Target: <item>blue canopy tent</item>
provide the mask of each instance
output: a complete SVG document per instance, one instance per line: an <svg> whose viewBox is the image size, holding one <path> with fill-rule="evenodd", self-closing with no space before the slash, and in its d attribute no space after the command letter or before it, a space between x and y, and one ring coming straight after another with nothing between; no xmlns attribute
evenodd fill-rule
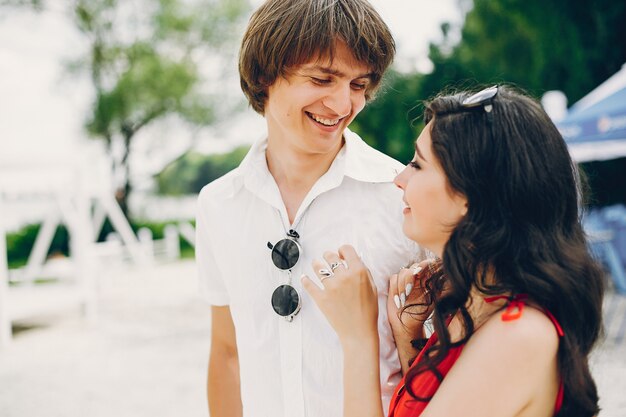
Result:
<svg viewBox="0 0 626 417"><path fill-rule="evenodd" d="M626 157L626 63L619 71L572 106L565 117L556 124L567 143L572 158L578 162L599 161ZM622 206L612 206L588 214L585 219L585 227L591 239L592 248L603 261L609 270L617 291L626 295L626 209ZM622 338L626 328L620 331Z"/></svg>
<svg viewBox="0 0 626 417"><path fill-rule="evenodd" d="M565 118L556 124L565 139L573 159L579 162L613 159L626 156L626 63L619 71L571 107Z"/></svg>

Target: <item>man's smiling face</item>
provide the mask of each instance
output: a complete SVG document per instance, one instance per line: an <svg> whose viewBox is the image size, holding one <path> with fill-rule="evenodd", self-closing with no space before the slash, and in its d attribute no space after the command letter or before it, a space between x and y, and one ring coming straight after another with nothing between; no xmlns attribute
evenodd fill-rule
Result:
<svg viewBox="0 0 626 417"><path fill-rule="evenodd" d="M336 45L334 59L317 59L290 70L286 76L278 78L274 84L268 88L268 97L265 107L265 115L268 125L269 139L308 154L318 154L336 151L340 147L343 131L366 105L365 92L371 81L367 65L357 61L343 42L338 41Z"/></svg>

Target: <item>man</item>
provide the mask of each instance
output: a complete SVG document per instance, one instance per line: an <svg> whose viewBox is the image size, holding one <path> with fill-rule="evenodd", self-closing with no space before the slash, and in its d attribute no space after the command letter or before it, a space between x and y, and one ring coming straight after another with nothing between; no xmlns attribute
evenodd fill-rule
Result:
<svg viewBox="0 0 626 417"><path fill-rule="evenodd" d="M268 0L253 14L241 45L239 68L242 88L254 110L263 115L267 123L267 137L255 143L239 167L203 188L199 198L196 253L202 289L212 306L212 329L208 381L210 417L240 416L251 417L339 417L342 412L342 357L338 339L317 307L301 286L300 275L315 276L310 263L324 253L347 243L354 246L370 269L379 290L379 325L381 337L381 382L385 405L400 377L397 355L387 320L386 301L388 277L417 258L417 247L405 238L401 229L402 213L401 200L392 181L402 165L368 146L347 127L379 86L382 75L392 61L396 48L388 28L366 0ZM332 280L332 271L341 265L333 264L326 271Z"/></svg>

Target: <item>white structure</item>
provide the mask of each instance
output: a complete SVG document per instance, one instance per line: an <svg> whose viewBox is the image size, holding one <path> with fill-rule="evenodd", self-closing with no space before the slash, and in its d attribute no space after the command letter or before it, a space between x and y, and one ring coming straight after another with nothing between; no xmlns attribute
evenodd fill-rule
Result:
<svg viewBox="0 0 626 417"><path fill-rule="evenodd" d="M5 161L0 166L0 345L7 345L11 339L11 322L48 312L71 305L80 305L87 316L95 314L95 280L97 264L96 239L107 216L119 235L127 252L136 263L145 263L148 258L114 198L110 180L109 164L96 147L84 145L78 153L61 161L40 161L36 163L17 160ZM27 265L20 271L9 271L7 263L6 236L7 223L12 206L25 207L44 208L36 215L42 223L29 257ZM56 230L61 223L66 226L70 241L70 258L59 262L52 262L46 259ZM52 275L60 279L54 284L34 285L35 278ZM20 285L8 285L12 276Z"/></svg>
<svg viewBox="0 0 626 417"><path fill-rule="evenodd" d="M10 316L7 306L8 294L8 268L6 252L6 243L4 227L2 222L3 214L2 207L0 198L0 344L7 344L11 337Z"/></svg>
<svg viewBox="0 0 626 417"><path fill-rule="evenodd" d="M553 122L556 123L562 120L566 117L567 113L567 98L565 94L561 91L557 90L554 90L545 92L541 99L542 106Z"/></svg>

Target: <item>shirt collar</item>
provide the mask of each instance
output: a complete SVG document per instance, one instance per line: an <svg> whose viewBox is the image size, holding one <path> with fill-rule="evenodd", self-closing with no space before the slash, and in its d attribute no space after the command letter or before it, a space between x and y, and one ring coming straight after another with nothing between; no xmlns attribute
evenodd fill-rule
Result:
<svg viewBox="0 0 626 417"><path fill-rule="evenodd" d="M344 133L345 143L344 149L346 150L345 156L346 160L344 175L361 182L378 183L385 183L392 182L397 174L404 168L399 162L366 144L356 133L346 129Z"/></svg>
<svg viewBox="0 0 626 417"><path fill-rule="evenodd" d="M337 155L330 168L320 179L314 188L325 185L324 189L340 185L344 177L349 177L357 181L372 183L385 183L392 182L395 177L403 168L399 162L366 144L356 133L346 129L344 133L345 144ZM249 188L258 191L258 187L266 187L271 174L268 168L265 153L268 141L265 137L254 142L249 151L239 166L238 173L234 181L233 194L239 191L244 184ZM270 182L275 185L275 181Z"/></svg>

